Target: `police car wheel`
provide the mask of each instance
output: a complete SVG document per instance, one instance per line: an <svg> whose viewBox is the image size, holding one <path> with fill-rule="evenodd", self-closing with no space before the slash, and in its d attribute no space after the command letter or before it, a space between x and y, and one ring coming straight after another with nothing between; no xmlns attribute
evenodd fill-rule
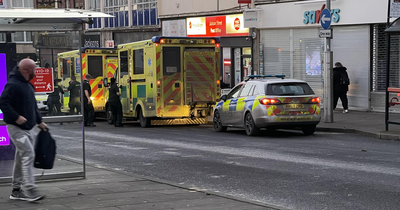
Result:
<svg viewBox="0 0 400 210"><path fill-rule="evenodd" d="M106 114L107 116L107 121L109 124L113 124L113 119L112 112L110 106L109 107L108 105Z"/></svg>
<svg viewBox="0 0 400 210"><path fill-rule="evenodd" d="M306 126L302 127L302 130L305 135L311 135L315 132L316 128L316 125L309 125L311 126Z"/></svg>
<svg viewBox="0 0 400 210"><path fill-rule="evenodd" d="M260 129L257 127L256 126L250 112L248 112L245 117L245 122L246 134L250 136L254 136L259 134Z"/></svg>
<svg viewBox="0 0 400 210"><path fill-rule="evenodd" d="M222 126L222 124L219 112L217 110L214 114L213 122L214 128L217 132L223 132L227 130L227 126Z"/></svg>

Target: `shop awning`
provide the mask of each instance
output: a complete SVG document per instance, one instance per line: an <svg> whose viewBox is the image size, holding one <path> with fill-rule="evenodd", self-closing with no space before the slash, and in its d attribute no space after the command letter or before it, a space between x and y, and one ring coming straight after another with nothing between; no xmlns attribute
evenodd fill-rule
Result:
<svg viewBox="0 0 400 210"><path fill-rule="evenodd" d="M390 24L385 31L385 32L390 34L391 35L400 35L400 18L398 18Z"/></svg>

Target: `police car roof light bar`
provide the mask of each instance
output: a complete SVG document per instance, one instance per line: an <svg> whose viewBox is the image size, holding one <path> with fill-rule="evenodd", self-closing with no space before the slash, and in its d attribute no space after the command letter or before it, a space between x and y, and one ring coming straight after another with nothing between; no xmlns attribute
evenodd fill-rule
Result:
<svg viewBox="0 0 400 210"><path fill-rule="evenodd" d="M272 77L283 78L286 76L282 74L280 75L248 75L248 78L254 79L255 78L259 78Z"/></svg>

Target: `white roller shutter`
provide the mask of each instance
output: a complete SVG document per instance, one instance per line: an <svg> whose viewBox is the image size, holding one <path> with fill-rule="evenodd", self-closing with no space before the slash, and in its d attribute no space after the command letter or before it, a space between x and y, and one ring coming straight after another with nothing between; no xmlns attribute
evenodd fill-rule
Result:
<svg viewBox="0 0 400 210"><path fill-rule="evenodd" d="M318 28L309 28L305 29L283 29L261 30L261 41L264 47L264 74L285 74L287 78L301 79L307 82L318 96L323 97L323 73L324 47L325 39L318 36ZM369 108L369 85L370 49L369 38L370 40L369 24L362 26L343 26L334 27L332 45L332 50L334 53L334 62L340 61L345 66L349 69L348 73L351 80L349 95L349 107L365 109Z"/></svg>

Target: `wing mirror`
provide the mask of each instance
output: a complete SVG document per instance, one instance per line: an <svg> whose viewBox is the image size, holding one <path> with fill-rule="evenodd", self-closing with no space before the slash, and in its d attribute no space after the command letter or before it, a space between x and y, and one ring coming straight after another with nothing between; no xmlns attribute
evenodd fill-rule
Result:
<svg viewBox="0 0 400 210"><path fill-rule="evenodd" d="M221 98L221 100L226 101L227 97L227 95L222 95Z"/></svg>
<svg viewBox="0 0 400 210"><path fill-rule="evenodd" d="M108 78L103 78L103 85L104 87L108 87Z"/></svg>

